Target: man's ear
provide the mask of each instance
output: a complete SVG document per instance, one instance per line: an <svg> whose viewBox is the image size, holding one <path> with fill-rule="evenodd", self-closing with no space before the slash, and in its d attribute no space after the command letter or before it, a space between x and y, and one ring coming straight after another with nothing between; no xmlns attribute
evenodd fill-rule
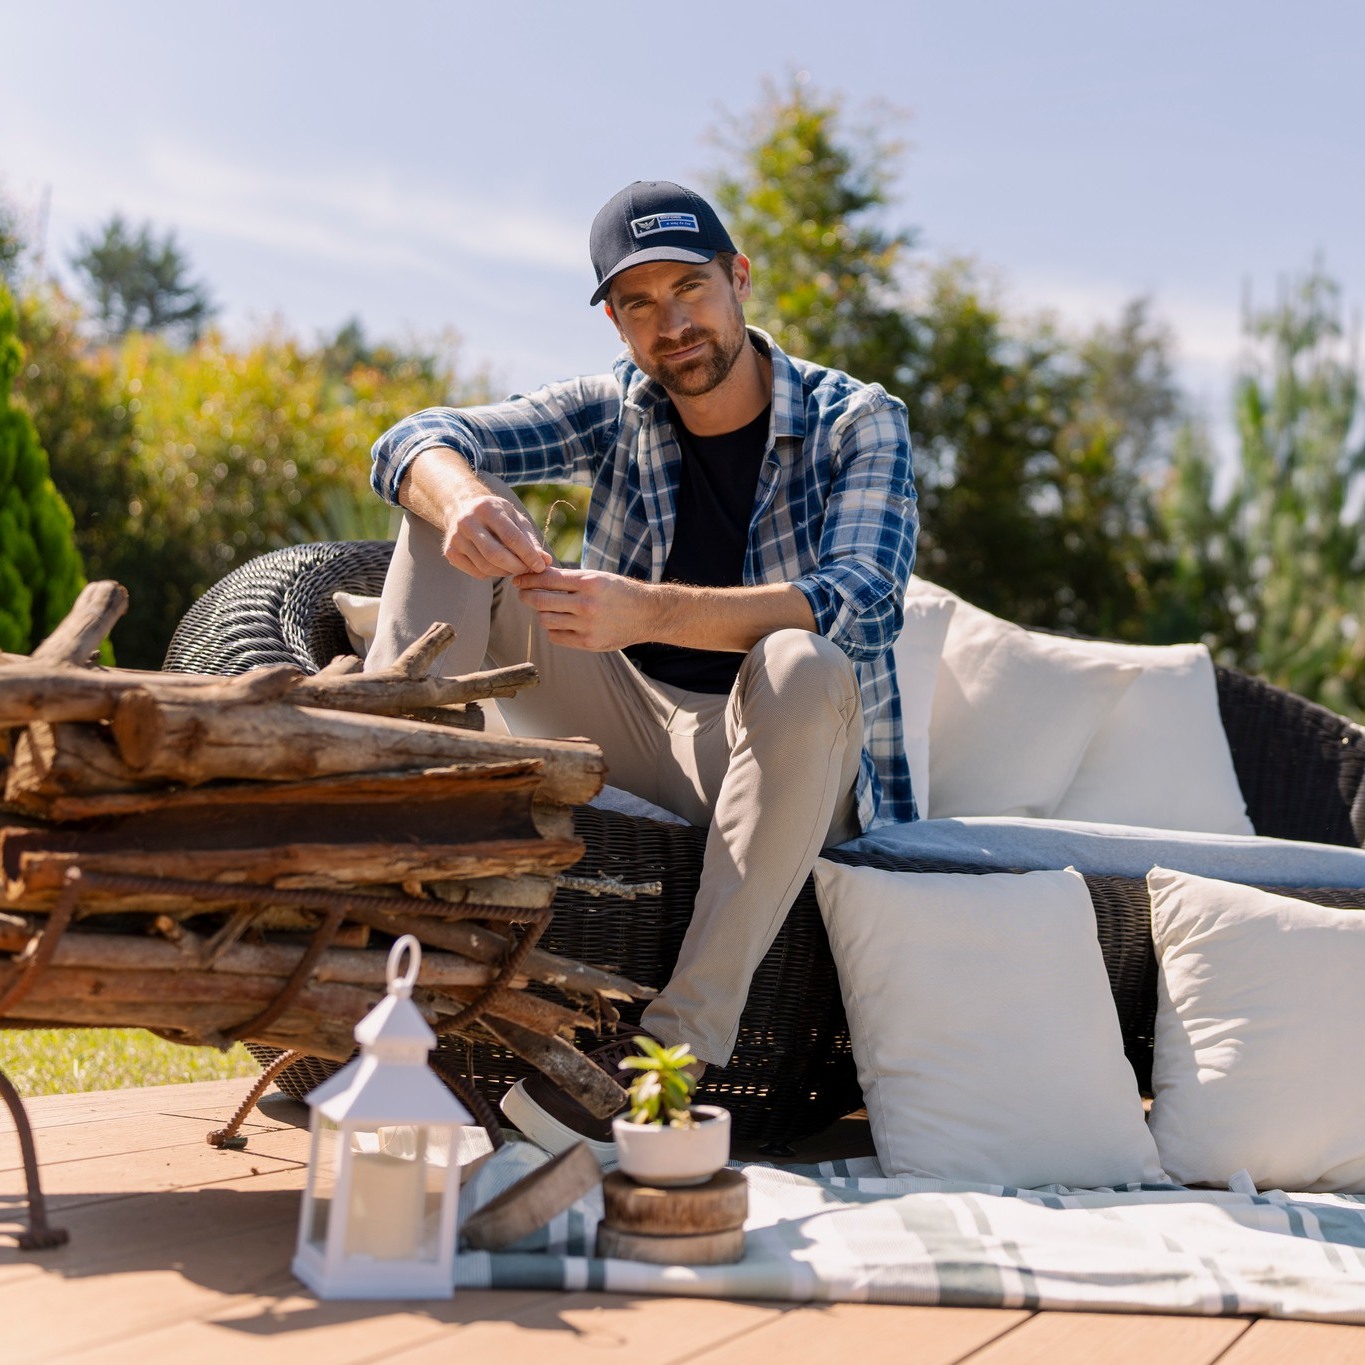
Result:
<svg viewBox="0 0 1365 1365"><path fill-rule="evenodd" d="M737 253L733 262L733 283L738 301L744 304L752 295L751 264L748 258L741 253Z"/></svg>
<svg viewBox="0 0 1365 1365"><path fill-rule="evenodd" d="M625 341L625 337L611 304L605 301L604 306L605 314L617 330L618 336L622 341Z"/></svg>

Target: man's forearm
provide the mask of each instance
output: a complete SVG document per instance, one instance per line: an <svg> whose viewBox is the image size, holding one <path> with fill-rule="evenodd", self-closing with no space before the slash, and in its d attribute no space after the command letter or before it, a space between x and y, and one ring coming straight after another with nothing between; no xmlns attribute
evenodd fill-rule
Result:
<svg viewBox="0 0 1365 1365"><path fill-rule="evenodd" d="M408 467L398 489L398 502L405 508L441 530L445 530L448 509L463 496L485 490L464 455L448 447L432 447L421 452Z"/></svg>
<svg viewBox="0 0 1365 1365"><path fill-rule="evenodd" d="M655 642L700 649L745 652L767 634L786 628L814 631L817 624L806 596L792 584L721 588L696 587L666 583L649 585L657 612L655 632L645 637Z"/></svg>
<svg viewBox="0 0 1365 1365"><path fill-rule="evenodd" d="M527 605L537 612L553 643L593 651L619 650L645 641L721 651L745 652L766 635L783 627L814 631L816 620L804 593L793 584L722 588L650 583L611 573L550 567L541 572L518 575L515 583Z"/></svg>

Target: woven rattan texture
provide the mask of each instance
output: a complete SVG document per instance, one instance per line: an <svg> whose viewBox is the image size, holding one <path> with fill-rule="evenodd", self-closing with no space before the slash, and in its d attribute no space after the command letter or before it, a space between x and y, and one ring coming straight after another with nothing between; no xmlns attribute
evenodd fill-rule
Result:
<svg viewBox="0 0 1365 1365"><path fill-rule="evenodd" d="M707 1072L704 1096L731 1107L736 1141L777 1145L817 1131L861 1103L837 980L809 879L752 985L732 1066ZM295 662L311 671L347 649L332 591L378 593L392 547L384 543L356 542L299 547L261 556L224 578L185 618L173 639L166 667L233 673L269 662ZM1365 738L1359 728L1326 710L1233 670L1218 668L1219 704L1240 783L1258 833L1355 845L1365 842ZM543 946L577 959L612 967L646 984L662 984L669 974L691 911L705 840L701 830L585 808L574 819L588 851L575 873L603 873L627 882L662 879L663 897L632 901L560 890ZM1128 1057L1145 1091L1150 1083L1156 976L1145 882L1133 878L1087 877ZM493 1101L529 1068L501 1049L448 1039L441 1049ZM291 1066L278 1082L299 1099L336 1067L311 1059ZM981 870L864 854L856 860L894 870ZM1365 908L1365 892L1310 890L1293 893L1321 903ZM276 1052L253 1045L252 1052L267 1062Z"/></svg>
<svg viewBox="0 0 1365 1365"><path fill-rule="evenodd" d="M380 594L393 547L389 541L325 543L284 548L252 559L218 582L188 611L173 635L163 667L172 671L236 674L270 664L294 664L312 673L338 655L353 652L340 614L331 598L338 589L371 596Z"/></svg>
<svg viewBox="0 0 1365 1365"><path fill-rule="evenodd" d="M1221 717L1252 823L1259 835L1365 847L1365 730L1328 709L1248 675L1220 667L1217 671Z"/></svg>

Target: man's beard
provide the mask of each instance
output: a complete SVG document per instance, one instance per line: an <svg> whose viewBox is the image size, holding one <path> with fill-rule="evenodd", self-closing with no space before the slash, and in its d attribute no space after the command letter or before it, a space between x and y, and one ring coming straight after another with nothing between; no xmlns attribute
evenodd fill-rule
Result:
<svg viewBox="0 0 1365 1365"><path fill-rule="evenodd" d="M669 393L686 397L695 397L711 392L727 378L748 342L748 333L741 324L732 338L725 338L712 331L690 330L670 346L668 352L661 354L657 351L646 361L638 352L632 352L639 367L661 384ZM702 343L709 343L709 347L697 357L677 365L671 363L668 357Z"/></svg>

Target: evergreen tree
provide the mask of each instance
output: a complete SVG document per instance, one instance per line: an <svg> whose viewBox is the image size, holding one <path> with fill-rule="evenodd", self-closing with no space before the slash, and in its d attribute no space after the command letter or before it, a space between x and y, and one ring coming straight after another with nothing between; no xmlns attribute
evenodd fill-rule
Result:
<svg viewBox="0 0 1365 1365"><path fill-rule="evenodd" d="M215 311L204 285L190 280L188 264L170 231L158 241L147 222L135 231L116 213L97 235L80 237L79 250L71 260L107 338L118 339L132 332L179 334L196 341Z"/></svg>
<svg viewBox="0 0 1365 1365"><path fill-rule="evenodd" d="M49 477L47 459L28 413L11 402L11 387L24 358L17 336L16 308L8 287L0 281L0 651L28 654L64 618L86 580L74 541L72 516Z"/></svg>

